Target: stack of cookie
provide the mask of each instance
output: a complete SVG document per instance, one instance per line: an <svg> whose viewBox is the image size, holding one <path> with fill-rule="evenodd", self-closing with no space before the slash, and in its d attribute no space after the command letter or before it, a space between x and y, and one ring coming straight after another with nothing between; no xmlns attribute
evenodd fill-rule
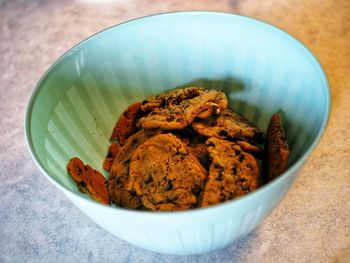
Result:
<svg viewBox="0 0 350 263"><path fill-rule="evenodd" d="M272 159L276 159L276 152L279 158L278 171L274 173L269 172L266 178L270 180L285 170L288 162L288 148L279 117L269 126L268 137L266 141L263 132L236 113L228 108L228 101L226 96L222 91L208 90L196 87L190 87L174 90L151 97L139 103L133 104L126 109L116 124L111 137L111 143L108 154L102 167L110 174L104 193L108 192L110 202L120 207L132 209L170 211L204 207L226 201L241 196L257 189L263 182L262 175L257 159L261 159L265 156L270 156L269 160L265 159L263 167L269 170L277 165ZM261 146L267 141L265 152ZM68 165L71 171L78 170ZM276 145L274 141L278 141L280 146ZM272 149L268 155L268 148Z"/></svg>

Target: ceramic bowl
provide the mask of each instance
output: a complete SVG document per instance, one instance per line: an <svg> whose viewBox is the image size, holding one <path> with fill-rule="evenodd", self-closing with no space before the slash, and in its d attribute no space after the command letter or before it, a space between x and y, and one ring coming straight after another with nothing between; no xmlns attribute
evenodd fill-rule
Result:
<svg viewBox="0 0 350 263"><path fill-rule="evenodd" d="M156 252L183 255L203 253L225 247L249 233L267 217L283 198L303 165L319 141L326 127L330 108L330 93L326 76L319 62L305 46L285 32L271 25L246 17L223 13L207 12L177 12L141 18L109 28L85 40L67 52L51 66L36 86L29 103L26 118L26 136L33 158L43 174L79 208L98 224L114 235L136 246ZM66 165L71 156L76 156L100 171L109 143L109 137L116 121L123 110L132 103L171 88L189 85L224 90L230 101L230 106L264 131L272 114L277 111L282 112L291 152L288 170L276 179L244 197L210 207L178 212L161 212L135 211L102 205L81 194L67 173Z"/></svg>

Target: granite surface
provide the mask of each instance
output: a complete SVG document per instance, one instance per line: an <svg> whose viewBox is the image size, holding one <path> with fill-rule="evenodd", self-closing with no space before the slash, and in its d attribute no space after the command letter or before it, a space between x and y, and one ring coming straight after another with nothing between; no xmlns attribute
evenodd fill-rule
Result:
<svg viewBox="0 0 350 263"><path fill-rule="evenodd" d="M307 1L285 0L230 0L183 1L177 0L86 1L12 0L0 0L0 197L0 262L290 262L350 262L350 73L350 1L311 0ZM254 231L246 237L223 250L204 255L181 257L158 254L136 248L111 235L91 221L42 175L32 161L25 144L23 124L26 105L35 84L48 67L65 51L86 37L109 26L137 17L162 12L189 9L218 10L247 15L267 21L280 27L298 38L314 52L326 70L332 90L332 112L326 133L286 197L273 213Z"/></svg>

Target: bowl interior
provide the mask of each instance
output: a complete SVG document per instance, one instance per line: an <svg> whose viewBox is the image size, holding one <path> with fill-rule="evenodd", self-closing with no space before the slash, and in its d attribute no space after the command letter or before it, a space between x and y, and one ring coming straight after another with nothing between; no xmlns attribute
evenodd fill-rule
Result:
<svg viewBox="0 0 350 263"><path fill-rule="evenodd" d="M176 87L193 85L222 90L228 95L231 107L260 128L265 131L272 114L279 110L283 113L291 152L290 166L298 161L318 139L326 123L329 110L329 92L325 76L318 62L304 46L284 32L267 24L244 17L220 13L198 12L184 12L147 17L116 26L97 34L70 50L51 67L39 83L31 99L27 112L26 129L28 141L35 158L48 175L61 185L80 195L66 171L66 164L71 157L77 156L102 172L102 164L109 144L108 140L115 123L121 113L130 103L141 100L151 95Z"/></svg>

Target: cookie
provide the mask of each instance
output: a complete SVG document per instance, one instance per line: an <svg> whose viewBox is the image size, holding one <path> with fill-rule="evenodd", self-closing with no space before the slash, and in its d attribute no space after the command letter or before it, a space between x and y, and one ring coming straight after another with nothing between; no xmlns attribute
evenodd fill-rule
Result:
<svg viewBox="0 0 350 263"><path fill-rule="evenodd" d="M110 169L110 175L108 181L108 191L112 202L121 207L135 209L142 209L143 207L140 199L134 191L128 191L125 187L128 182L129 178L129 174L130 160L133 153L136 148L148 139L154 135L155 131L148 131L140 130L131 136L126 140L124 145L118 152L116 156Z"/></svg>
<svg viewBox="0 0 350 263"><path fill-rule="evenodd" d="M90 165L85 165L79 158L74 157L68 162L67 169L68 173L76 184L80 192L87 193L95 200L104 204L108 204L110 203L109 199L109 195L107 191L106 185L106 181L104 177L101 173L96 170L92 169Z"/></svg>
<svg viewBox="0 0 350 263"><path fill-rule="evenodd" d="M182 129L191 124L195 118L199 115L206 117L219 114L221 110L220 106L227 106L227 98L223 92L214 90L203 90L196 88L192 88L200 94L189 98L182 96L178 93L176 98L170 97L167 101L165 98L161 104L155 102L147 107L154 109L146 116L139 119L138 127L145 129L152 129L159 128L165 130L177 130ZM160 107L154 107L155 103ZM218 105L214 102L220 103ZM187 99L182 99L184 97ZM148 103L144 105L150 104Z"/></svg>
<svg viewBox="0 0 350 263"><path fill-rule="evenodd" d="M110 144L107 155L103 163L103 169L109 172L114 160L120 149L120 146L118 144L114 143L113 143L111 144Z"/></svg>
<svg viewBox="0 0 350 263"><path fill-rule="evenodd" d="M203 194L202 206L204 207L226 201L246 194L256 189L261 183L260 172L258 164L255 158L250 154L242 151L241 147L234 142L232 142L215 138L211 138L206 141L206 145L212 161L209 171L208 181L207 182Z"/></svg>
<svg viewBox="0 0 350 263"><path fill-rule="evenodd" d="M141 199L143 204L147 209L154 210L168 211L183 210L193 208L198 205L198 196L203 188L206 177L206 172L197 159L175 135L171 134L160 134L149 139L138 147L132 155L130 166L130 178L127 188L136 192Z"/></svg>
<svg viewBox="0 0 350 263"><path fill-rule="evenodd" d="M213 137L221 139L230 140L240 140L252 142L254 144L259 144L264 142L264 134L256 127L241 116L230 109L225 109L216 117L212 117L206 120L195 120L192 124L193 129L203 136L209 137Z"/></svg>
<svg viewBox="0 0 350 263"><path fill-rule="evenodd" d="M130 136L135 133L138 129L137 130L136 124L138 120L142 115L141 107L141 103L140 102L136 102L128 107L122 114L118 120L113 130L110 140L115 141L113 140L118 140L118 141L120 145L124 145L125 140Z"/></svg>
<svg viewBox="0 0 350 263"><path fill-rule="evenodd" d="M281 123L281 116L278 114L274 114L271 119L267 130L265 146L265 157L263 161L263 176L265 181L268 182L275 178L281 174L286 170L288 166L289 152L289 148L285 133Z"/></svg>

